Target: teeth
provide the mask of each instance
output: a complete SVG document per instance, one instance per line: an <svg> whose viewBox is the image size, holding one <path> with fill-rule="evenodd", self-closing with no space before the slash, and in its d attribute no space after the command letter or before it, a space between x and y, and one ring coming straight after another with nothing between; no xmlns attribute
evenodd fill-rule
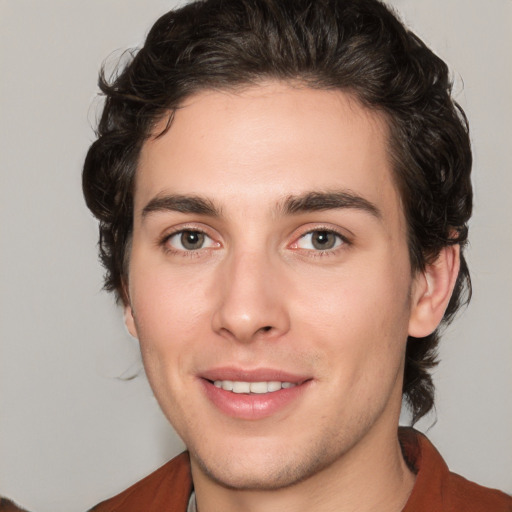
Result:
<svg viewBox="0 0 512 512"><path fill-rule="evenodd" d="M231 381L227 380L218 380L214 382L214 386L218 388L240 394L242 393L249 394L263 394L277 391L281 389L287 389L296 386L296 383L275 381L261 382Z"/></svg>
<svg viewBox="0 0 512 512"><path fill-rule="evenodd" d="M266 382L252 382L254 383L250 383L250 392L259 394L263 394L268 392L268 386Z"/></svg>
<svg viewBox="0 0 512 512"><path fill-rule="evenodd" d="M281 390L281 382L275 381L270 381L272 382L268 382L268 390L269 392L278 391L280 388Z"/></svg>
<svg viewBox="0 0 512 512"><path fill-rule="evenodd" d="M250 393L250 388L251 384L248 382L233 381L232 391L235 393Z"/></svg>
<svg viewBox="0 0 512 512"><path fill-rule="evenodd" d="M222 381L221 384L221 386L224 390L231 391L233 390L233 382L231 381Z"/></svg>

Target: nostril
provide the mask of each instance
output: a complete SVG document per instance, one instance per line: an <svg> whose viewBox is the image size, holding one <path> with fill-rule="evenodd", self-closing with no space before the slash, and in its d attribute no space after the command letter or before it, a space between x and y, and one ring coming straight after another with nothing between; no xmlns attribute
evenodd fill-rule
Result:
<svg viewBox="0 0 512 512"><path fill-rule="evenodd" d="M264 326L266 327L262 327L261 330L265 332L267 332L271 330L273 328L270 326Z"/></svg>

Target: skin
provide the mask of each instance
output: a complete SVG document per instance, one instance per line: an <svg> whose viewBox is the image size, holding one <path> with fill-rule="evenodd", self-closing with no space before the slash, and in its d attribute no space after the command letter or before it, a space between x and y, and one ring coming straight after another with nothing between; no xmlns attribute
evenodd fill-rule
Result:
<svg viewBox="0 0 512 512"><path fill-rule="evenodd" d="M200 512L240 510L400 511L413 487L414 477L403 461L396 433L400 408L405 346L408 334L424 337L441 321L458 268L458 248L447 248L424 273L412 274L408 254L405 222L388 155L386 119L364 108L347 93L312 89L280 83L267 83L235 92L204 91L189 98L177 112L169 131L144 143L136 176L134 226L127 287L130 301L125 310L128 329L140 342L146 372L160 406L190 451L193 477ZM296 397L267 416L255 418L226 414L205 393L204 372L227 367L249 371L268 368L307 378ZM356 203L304 207L290 208L290 197L310 197L312 192L349 194ZM204 233L204 243L191 251L182 244L182 230ZM332 248L320 251L312 241L323 232ZM203 199L203 203L180 201L183 196Z"/></svg>

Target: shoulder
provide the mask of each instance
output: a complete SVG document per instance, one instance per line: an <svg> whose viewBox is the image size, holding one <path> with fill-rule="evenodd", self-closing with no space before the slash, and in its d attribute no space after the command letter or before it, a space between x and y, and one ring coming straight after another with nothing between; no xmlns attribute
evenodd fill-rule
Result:
<svg viewBox="0 0 512 512"><path fill-rule="evenodd" d="M501 491L481 486L449 471L448 467L437 450L424 435L412 429L400 429L399 436L404 456L409 464L416 473L416 482L410 497L403 512L512 512L512 498Z"/></svg>
<svg viewBox="0 0 512 512"><path fill-rule="evenodd" d="M485 512L512 512L512 497L496 489L487 488L470 481L455 473L449 473L444 486L444 500L448 511Z"/></svg>
<svg viewBox="0 0 512 512"><path fill-rule="evenodd" d="M190 463L188 453L184 452L161 467L146 477L119 494L95 506L89 512L141 512L155 512L163 510L170 512L185 512L190 494L192 490L192 483L190 471Z"/></svg>

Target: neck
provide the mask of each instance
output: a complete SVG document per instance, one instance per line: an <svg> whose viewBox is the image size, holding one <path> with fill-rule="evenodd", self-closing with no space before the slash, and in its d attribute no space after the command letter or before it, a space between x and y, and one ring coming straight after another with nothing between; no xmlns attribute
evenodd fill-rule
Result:
<svg viewBox="0 0 512 512"><path fill-rule="evenodd" d="M313 510L317 512L401 512L414 485L415 477L403 460L396 429L384 433L372 430L341 458L319 472L305 480L285 488L268 490L238 490L224 487L208 478L197 466L192 459L192 471L198 507L198 512L232 512L243 510L250 512L309 512Z"/></svg>

